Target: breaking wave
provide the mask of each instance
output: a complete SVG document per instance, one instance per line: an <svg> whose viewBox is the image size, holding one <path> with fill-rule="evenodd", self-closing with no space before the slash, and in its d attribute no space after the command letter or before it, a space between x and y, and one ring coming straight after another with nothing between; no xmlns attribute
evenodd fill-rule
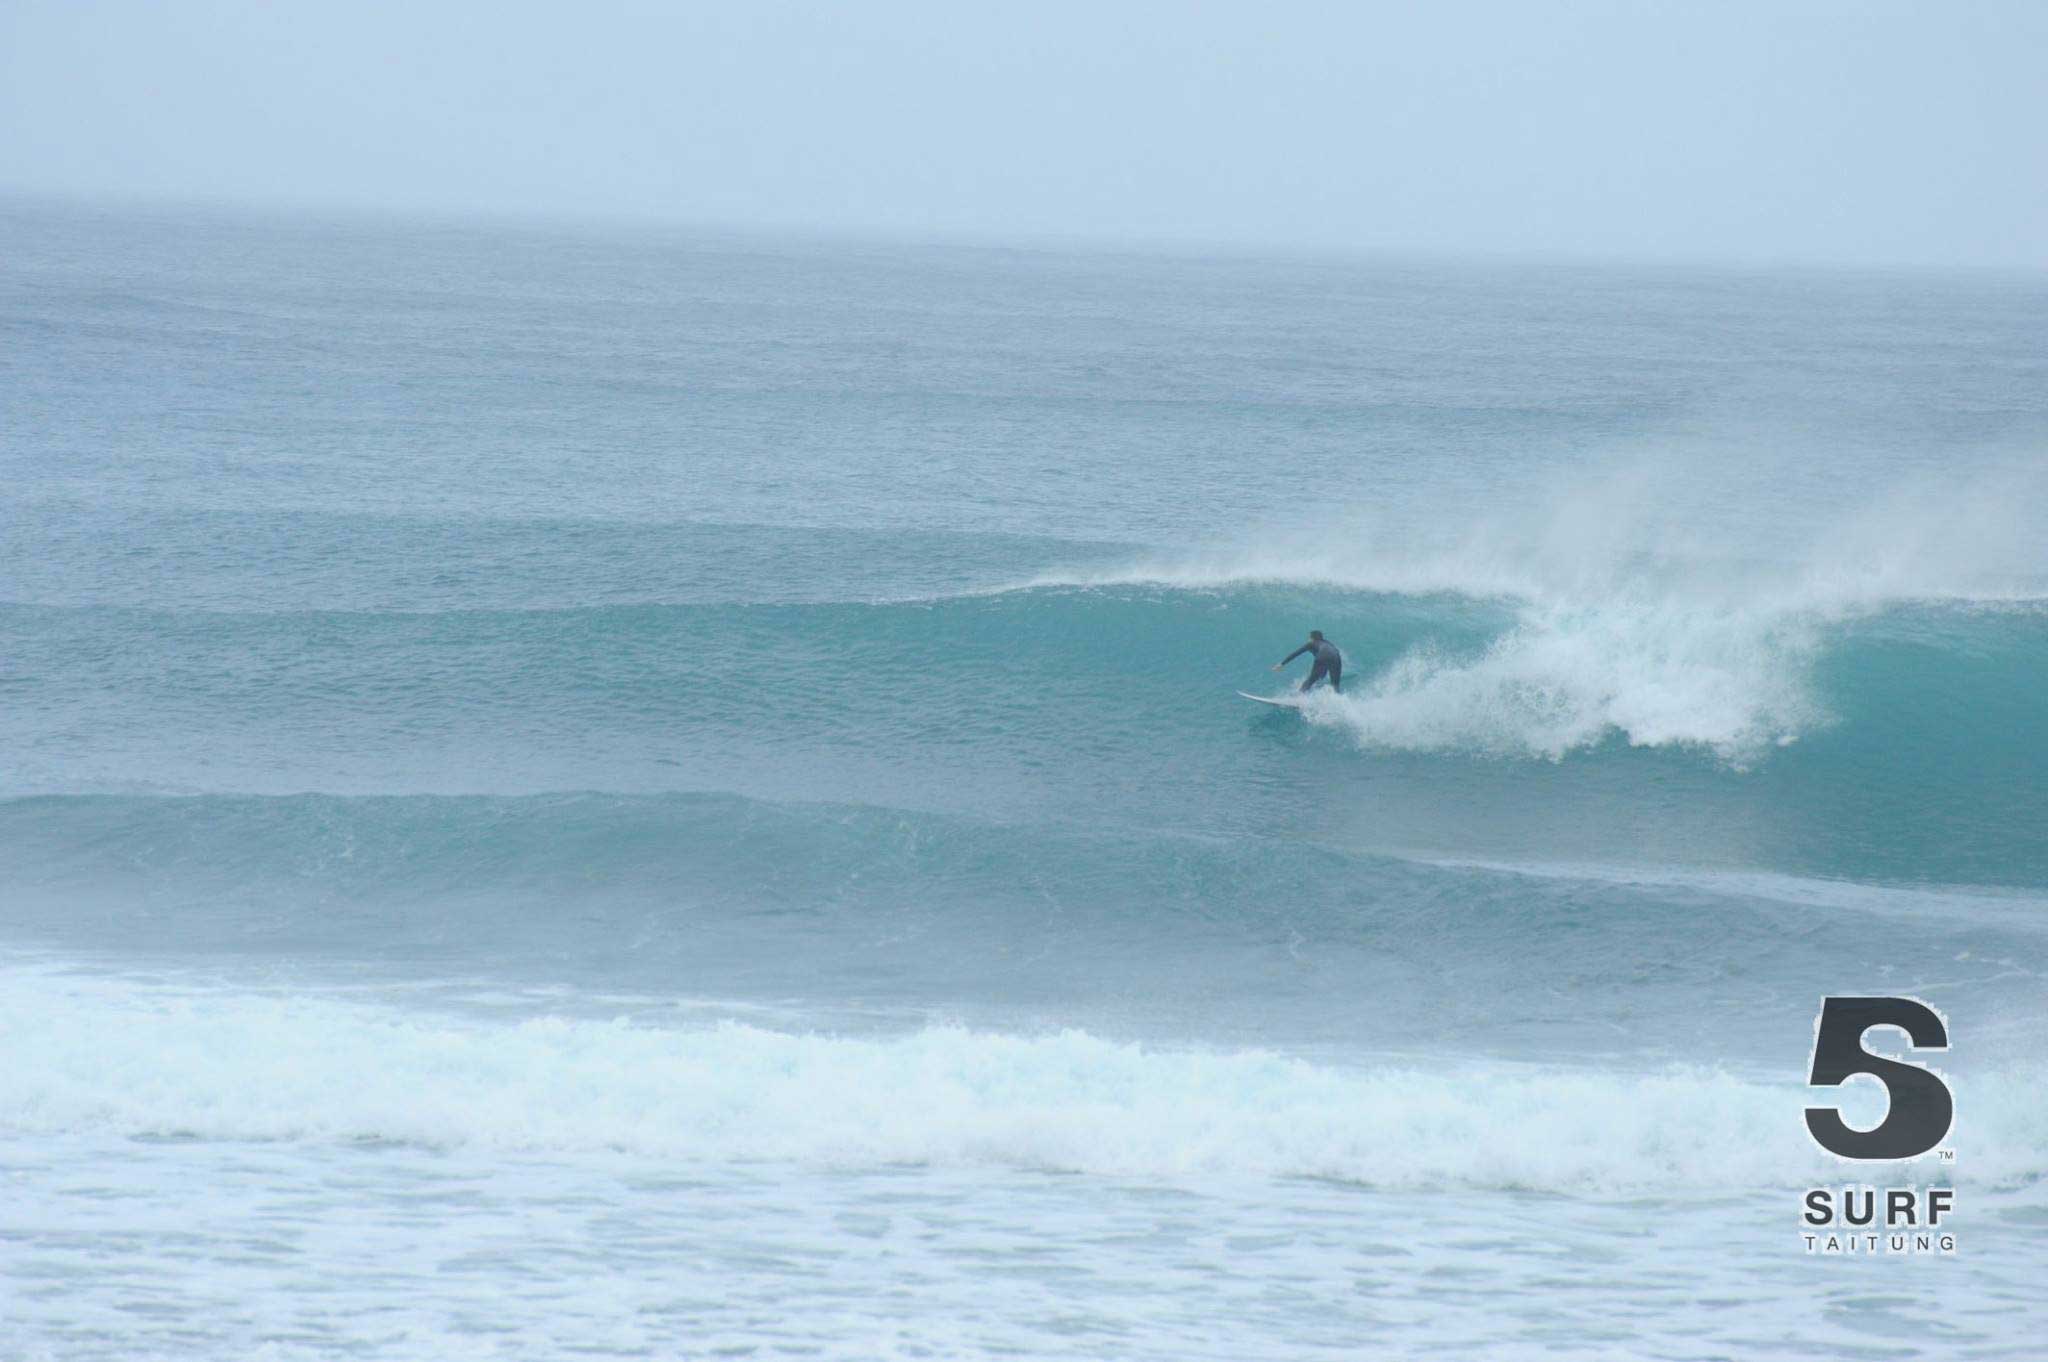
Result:
<svg viewBox="0 0 2048 1362"><path fill-rule="evenodd" d="M10 970L0 1007L0 1134L108 1134L213 1140L382 1141L520 1151L617 1151L667 1159L871 1166L881 1164L984 1165L1135 1176L1266 1175L1322 1177L1399 1189L1448 1186L1614 1192L1682 1186L1746 1192L1836 1173L1793 1121L1801 1090L1716 1070L1597 1071L1558 1067L1329 1066L1262 1050L1149 1049L1073 1031L1019 1036L940 1026L882 1039L787 1033L734 1022L689 1029L541 1016L521 1021L481 1020L330 996L235 992ZM2005 1074L1967 1090L1973 1184L2028 1181L2048 1172L2048 1116L2037 1079Z"/></svg>

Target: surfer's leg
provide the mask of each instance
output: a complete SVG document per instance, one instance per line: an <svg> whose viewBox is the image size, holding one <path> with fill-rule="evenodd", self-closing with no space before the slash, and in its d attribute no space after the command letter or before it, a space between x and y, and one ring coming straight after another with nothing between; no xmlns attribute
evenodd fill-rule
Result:
<svg viewBox="0 0 2048 1362"><path fill-rule="evenodd" d="M1341 679L1342 667L1340 662L1332 666L1329 675L1329 680L1332 691L1336 693L1341 693Z"/></svg>
<svg viewBox="0 0 2048 1362"><path fill-rule="evenodd" d="M1311 672L1300 688L1301 693L1306 693L1328 675L1328 667L1323 663L1319 661L1312 665Z"/></svg>

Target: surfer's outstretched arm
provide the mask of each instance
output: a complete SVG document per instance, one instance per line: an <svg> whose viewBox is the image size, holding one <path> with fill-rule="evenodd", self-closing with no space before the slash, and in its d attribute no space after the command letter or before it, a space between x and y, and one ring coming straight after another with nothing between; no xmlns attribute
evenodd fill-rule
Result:
<svg viewBox="0 0 2048 1362"><path fill-rule="evenodd" d="M1290 654L1279 663L1274 665L1271 670L1278 671L1296 658L1310 651L1314 643L1307 643Z"/></svg>

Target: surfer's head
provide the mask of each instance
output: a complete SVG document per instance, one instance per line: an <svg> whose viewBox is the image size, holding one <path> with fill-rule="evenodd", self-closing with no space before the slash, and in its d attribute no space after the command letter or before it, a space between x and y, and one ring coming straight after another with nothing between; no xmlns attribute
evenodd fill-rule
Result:
<svg viewBox="0 0 2048 1362"><path fill-rule="evenodd" d="M1320 630L1310 630L1308 636L1311 641L1323 641L1323 635Z"/></svg>

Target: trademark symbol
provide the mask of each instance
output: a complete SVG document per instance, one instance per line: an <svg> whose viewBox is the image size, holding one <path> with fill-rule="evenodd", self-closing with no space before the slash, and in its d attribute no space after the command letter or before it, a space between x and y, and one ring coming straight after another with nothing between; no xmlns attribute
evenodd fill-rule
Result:
<svg viewBox="0 0 2048 1362"><path fill-rule="evenodd" d="M1938 1160L1946 1162L1952 1162L1955 1158L1955 1150L1945 1148L1937 1150Z"/></svg>

